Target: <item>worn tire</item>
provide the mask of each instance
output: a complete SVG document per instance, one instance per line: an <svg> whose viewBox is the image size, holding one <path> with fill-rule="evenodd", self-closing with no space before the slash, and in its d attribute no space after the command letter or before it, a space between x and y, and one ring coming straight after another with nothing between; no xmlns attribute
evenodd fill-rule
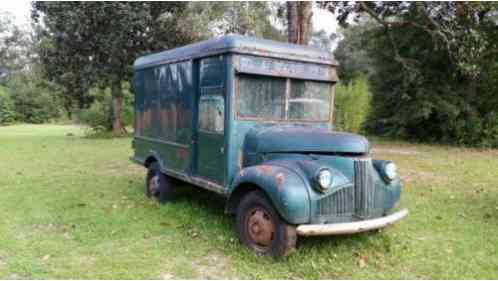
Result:
<svg viewBox="0 0 498 281"><path fill-rule="evenodd" d="M296 230L295 226L289 225L282 219L264 193L258 190L249 193L243 197L237 209L236 221L237 233L242 244L254 250L259 255L269 255L278 258L287 256L295 250L297 238ZM271 241L268 241L266 233L258 232L253 231L255 224L259 225L255 229L260 230L261 228L272 229L270 232ZM263 217L263 228L257 221ZM265 245L261 244L261 241L255 241L262 237ZM256 234L257 239L253 239ZM268 226L271 222L272 226Z"/></svg>
<svg viewBox="0 0 498 281"><path fill-rule="evenodd" d="M172 192L173 187L171 178L160 171L159 163L155 162L149 165L146 177L145 184L145 195L149 198L158 200L162 204L163 204L170 200ZM158 181L154 183L151 181Z"/></svg>

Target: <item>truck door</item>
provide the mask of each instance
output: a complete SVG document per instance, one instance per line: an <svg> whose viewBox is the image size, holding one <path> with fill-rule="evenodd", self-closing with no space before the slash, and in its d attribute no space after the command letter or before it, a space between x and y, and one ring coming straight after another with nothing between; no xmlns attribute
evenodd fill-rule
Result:
<svg viewBox="0 0 498 281"><path fill-rule="evenodd" d="M202 59L199 64L199 91L198 106L197 139L197 175L220 184L224 184L225 160L224 143L225 103L225 87L224 60L223 56L216 56Z"/></svg>

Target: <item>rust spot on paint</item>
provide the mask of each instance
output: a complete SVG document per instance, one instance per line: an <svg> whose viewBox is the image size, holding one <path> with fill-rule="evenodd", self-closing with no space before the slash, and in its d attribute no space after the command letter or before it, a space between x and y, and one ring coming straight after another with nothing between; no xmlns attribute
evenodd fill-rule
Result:
<svg viewBox="0 0 498 281"><path fill-rule="evenodd" d="M177 156L179 159L183 159L187 158L189 154L188 152L189 152L187 148L180 147L178 148L177 148L176 152Z"/></svg>
<svg viewBox="0 0 498 281"><path fill-rule="evenodd" d="M284 186L285 176L285 174L281 172L276 175L277 190L282 191Z"/></svg>
<svg viewBox="0 0 498 281"><path fill-rule="evenodd" d="M268 165L259 165L261 166L257 166L257 169L260 174L265 175L271 175L272 171L272 167Z"/></svg>
<svg viewBox="0 0 498 281"><path fill-rule="evenodd" d="M239 169L242 169L243 165L243 153L241 149L239 152Z"/></svg>

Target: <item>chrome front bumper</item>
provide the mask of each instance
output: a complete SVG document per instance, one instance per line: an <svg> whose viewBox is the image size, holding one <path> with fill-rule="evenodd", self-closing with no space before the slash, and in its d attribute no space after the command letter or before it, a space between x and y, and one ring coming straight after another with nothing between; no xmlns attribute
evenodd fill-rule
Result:
<svg viewBox="0 0 498 281"><path fill-rule="evenodd" d="M404 209L397 212L384 217L368 220L346 223L324 224L319 224L309 225L311 224L301 225L297 226L297 234L304 236L329 235L352 234L386 227L395 223L403 218L408 215L408 209Z"/></svg>

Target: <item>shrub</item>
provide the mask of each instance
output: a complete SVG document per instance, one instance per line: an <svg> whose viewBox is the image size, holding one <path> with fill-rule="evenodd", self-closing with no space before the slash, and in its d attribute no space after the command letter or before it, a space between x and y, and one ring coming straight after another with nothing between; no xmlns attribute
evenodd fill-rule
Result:
<svg viewBox="0 0 498 281"><path fill-rule="evenodd" d="M99 135L112 129L112 98L110 88L103 89L98 87L94 87L90 89L89 94L94 100L90 107L88 108L77 111L74 116L76 123L87 125L90 129L87 135L92 135L97 134ZM128 83L123 83L123 108L122 115L125 126L131 125L133 121L133 96Z"/></svg>
<svg viewBox="0 0 498 281"><path fill-rule="evenodd" d="M15 122L15 116L14 103L9 93L6 88L0 86L0 125L7 125L12 123Z"/></svg>
<svg viewBox="0 0 498 281"><path fill-rule="evenodd" d="M92 88L90 91L90 95L94 96L95 98L93 102L89 108L79 110L74 114L75 122L86 125L96 132L106 131L111 128L112 115L110 90L106 89Z"/></svg>
<svg viewBox="0 0 498 281"><path fill-rule="evenodd" d="M371 94L369 90L368 79L364 76L359 76L351 81L349 84L344 85L340 84L336 86L334 117L335 115L334 125L337 130L359 133L363 127L370 109Z"/></svg>

